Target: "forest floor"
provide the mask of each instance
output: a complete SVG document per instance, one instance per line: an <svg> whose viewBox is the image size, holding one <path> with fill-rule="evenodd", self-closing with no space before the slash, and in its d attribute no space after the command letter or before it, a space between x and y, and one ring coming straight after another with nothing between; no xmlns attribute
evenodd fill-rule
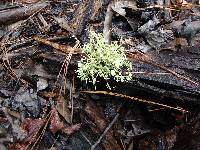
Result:
<svg viewBox="0 0 200 150"><path fill-rule="evenodd" d="M45 1L41 0L2 0L0 4L0 120L0 150L21 150L27 149L50 150L66 150L70 149L79 150L95 149L118 150L144 150L148 149L155 150L200 150L200 33L200 9L198 3L192 4L186 1L166 1L165 8L161 5L164 1L139 1L129 0L125 1L93 0L68 0L64 1L58 0ZM116 43L124 47L126 57L132 64L132 80L123 82L116 81L114 76L106 80L98 77L94 86L91 82L81 81L77 74L78 64L85 56L82 51L83 47L90 42L90 31L103 34L107 42Z"/></svg>

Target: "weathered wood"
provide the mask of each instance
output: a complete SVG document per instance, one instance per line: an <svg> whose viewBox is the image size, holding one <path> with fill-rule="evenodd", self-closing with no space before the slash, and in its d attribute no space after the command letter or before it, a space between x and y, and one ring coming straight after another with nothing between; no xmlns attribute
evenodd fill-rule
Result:
<svg viewBox="0 0 200 150"><path fill-rule="evenodd" d="M0 24L6 25L11 24L20 20L21 20L25 19L42 9L46 7L47 5L47 3L40 3L36 4L25 7L16 8L4 10L0 11Z"/></svg>
<svg viewBox="0 0 200 150"><path fill-rule="evenodd" d="M199 45L195 47L185 48L180 51L176 52L163 51L159 53L159 54L153 51L148 53L152 60L163 67L159 67L145 62L146 61L133 61L133 72L146 72L144 73L135 73L134 76L137 80L138 87L135 86L136 89L140 89L144 93L149 93L146 95L158 95L175 99L182 101L187 102L198 104L200 103L199 98L200 97L199 86L200 81L199 78L199 49ZM182 76L181 78L172 72L172 71ZM168 72L170 74L164 74ZM168 69L167 71L164 67Z"/></svg>

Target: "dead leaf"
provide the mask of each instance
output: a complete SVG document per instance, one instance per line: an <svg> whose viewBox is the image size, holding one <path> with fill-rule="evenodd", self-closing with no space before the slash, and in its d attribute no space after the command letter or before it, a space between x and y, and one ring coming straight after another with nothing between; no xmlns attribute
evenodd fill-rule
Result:
<svg viewBox="0 0 200 150"><path fill-rule="evenodd" d="M127 15L126 14L125 8L131 8L135 10L137 9L136 1L118 1L114 2L111 6L112 10L123 16Z"/></svg>
<svg viewBox="0 0 200 150"><path fill-rule="evenodd" d="M16 144L11 144L8 146L8 150L22 150L26 149L26 145L25 144L15 143Z"/></svg>
<svg viewBox="0 0 200 150"><path fill-rule="evenodd" d="M53 134L54 134L58 131L60 130L66 134L69 135L73 134L74 132L80 129L81 125L82 124L77 124L70 126L65 127L67 126L65 126L63 121L60 120L57 110L54 108L52 110L52 114L50 124L50 129Z"/></svg>
<svg viewBox="0 0 200 150"><path fill-rule="evenodd" d="M53 98L58 96L59 95L55 92L49 92L45 91L40 93L41 95L41 96L47 97L45 98Z"/></svg>
<svg viewBox="0 0 200 150"><path fill-rule="evenodd" d="M17 118L18 120L20 117L20 113L15 111L13 111L7 108L7 110L8 114L12 116L13 117Z"/></svg>
<svg viewBox="0 0 200 150"><path fill-rule="evenodd" d="M36 134L38 133L41 128L45 123L45 120L43 119L31 119L27 118L29 119L25 119L22 123L21 125L23 129L27 132L27 137L25 139L26 142L29 141L33 140L32 139L35 135Z"/></svg>
<svg viewBox="0 0 200 150"><path fill-rule="evenodd" d="M64 127L64 123L63 122L62 123L60 119L57 111L56 108L53 108L52 110L52 114L50 124L50 129L53 134L54 134L59 130L60 130Z"/></svg>
<svg viewBox="0 0 200 150"><path fill-rule="evenodd" d="M189 3L185 0L176 0L176 4L179 8L184 9L192 9L193 5L192 3Z"/></svg>
<svg viewBox="0 0 200 150"><path fill-rule="evenodd" d="M102 8L102 1L101 0L97 0L92 4L94 5L93 8L94 11L91 17L91 20L94 20L96 16L97 15L100 8Z"/></svg>
<svg viewBox="0 0 200 150"><path fill-rule="evenodd" d="M76 131L80 129L81 125L82 124L77 124L67 127L63 128L63 130L62 130L65 134L70 135L74 133Z"/></svg>
<svg viewBox="0 0 200 150"><path fill-rule="evenodd" d="M56 107L57 111L61 114L59 115L62 115L69 124L71 120L70 114L70 111L68 107L67 101L63 96L59 96L57 99L57 103Z"/></svg>

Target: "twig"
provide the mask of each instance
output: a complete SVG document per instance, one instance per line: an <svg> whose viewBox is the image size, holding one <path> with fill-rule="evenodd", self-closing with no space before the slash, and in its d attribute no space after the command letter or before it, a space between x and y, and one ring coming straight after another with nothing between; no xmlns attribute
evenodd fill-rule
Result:
<svg viewBox="0 0 200 150"><path fill-rule="evenodd" d="M74 47L63 45L53 42L51 42L47 40L40 37L35 36L34 38L33 36L33 39L39 42L50 46L56 49L57 50L58 50L70 55L73 54L80 53L81 50L78 48L75 47L77 46ZM70 53L72 54L69 54Z"/></svg>
<svg viewBox="0 0 200 150"><path fill-rule="evenodd" d="M48 31L50 28L50 26L46 21L43 16L39 13L38 13L37 17L39 18L43 25L42 30L44 31Z"/></svg>
<svg viewBox="0 0 200 150"><path fill-rule="evenodd" d="M72 83L70 87L70 93L71 107L71 124L73 120L74 108L74 101L73 97L74 91L74 76L73 79Z"/></svg>
<svg viewBox="0 0 200 150"><path fill-rule="evenodd" d="M152 112L162 110L166 108L159 108L157 109L153 109L147 110L150 112Z"/></svg>
<svg viewBox="0 0 200 150"><path fill-rule="evenodd" d="M4 65L5 69L7 69L8 72L9 70L10 76L14 79L16 79L25 85L31 86L32 85L19 77L17 75L12 69L8 58L6 56L7 54L5 50L6 55L5 53L4 56L6 57L2 58L3 62L3 67Z"/></svg>
<svg viewBox="0 0 200 150"><path fill-rule="evenodd" d="M90 145L92 145L91 141L86 137L82 131L80 131L80 133Z"/></svg>
<svg viewBox="0 0 200 150"><path fill-rule="evenodd" d="M172 73L159 72L158 73L154 72L130 72L133 74L139 74L152 75L168 75Z"/></svg>
<svg viewBox="0 0 200 150"><path fill-rule="evenodd" d="M58 140L58 138L61 136L58 135L54 141L54 142L51 147L50 150L53 149L54 146Z"/></svg>
<svg viewBox="0 0 200 150"><path fill-rule="evenodd" d="M104 23L104 27L103 32L105 40L109 45L111 42L111 36L112 22L113 11L111 7L111 4L109 4L107 10Z"/></svg>
<svg viewBox="0 0 200 150"><path fill-rule="evenodd" d="M106 134L108 131L113 125L117 120L119 116L119 112L114 118L107 128L105 129L103 133L95 143L95 144L91 146L91 150L94 150L99 143L100 143L102 139Z"/></svg>

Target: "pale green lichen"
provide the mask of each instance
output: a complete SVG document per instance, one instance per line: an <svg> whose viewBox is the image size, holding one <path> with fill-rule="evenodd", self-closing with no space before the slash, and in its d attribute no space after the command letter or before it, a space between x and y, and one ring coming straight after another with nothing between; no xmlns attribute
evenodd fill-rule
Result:
<svg viewBox="0 0 200 150"><path fill-rule="evenodd" d="M78 71L77 69L78 77L82 80L83 80L91 82L95 85L98 77L102 78L106 80L112 78L117 81L122 81L120 82L128 81L132 79L132 73L131 75L132 68L132 64L127 59L124 50L124 48L116 43L107 44L104 39L103 34L99 33L97 34L94 32L90 32L90 38L88 43L82 48L82 52L84 53L84 57L78 62ZM123 69L123 74L122 72Z"/></svg>

